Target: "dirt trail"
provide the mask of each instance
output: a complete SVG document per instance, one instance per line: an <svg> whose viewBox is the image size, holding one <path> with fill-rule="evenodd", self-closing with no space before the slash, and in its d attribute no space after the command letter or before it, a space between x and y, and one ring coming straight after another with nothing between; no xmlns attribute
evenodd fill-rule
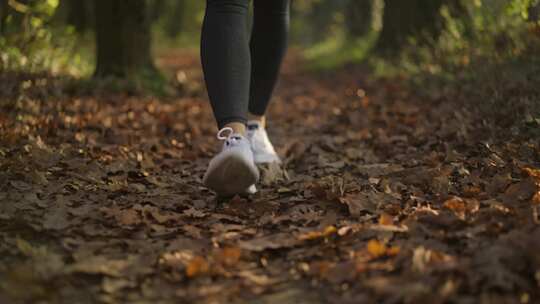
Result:
<svg viewBox="0 0 540 304"><path fill-rule="evenodd" d="M449 303L537 303L540 299L540 188L538 139L514 135L503 123L489 124L482 113L464 106L469 101L458 98L460 92L412 91L397 80L372 80L360 70L352 69L317 75L297 70L298 62L288 63L269 114L270 134L285 162L285 173L274 167L266 168L260 191L253 197L219 201L199 183L208 161L217 149L214 125L201 80L197 57L188 53L181 56L162 56L159 63L177 73L183 97L172 100L111 96L45 98L27 92L16 99L2 99L0 121L0 303ZM40 88L37 80L29 85Z"/></svg>

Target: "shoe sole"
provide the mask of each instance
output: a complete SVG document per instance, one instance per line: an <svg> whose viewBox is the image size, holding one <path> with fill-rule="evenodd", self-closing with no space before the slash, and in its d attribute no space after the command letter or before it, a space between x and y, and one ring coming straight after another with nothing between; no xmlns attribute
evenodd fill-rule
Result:
<svg viewBox="0 0 540 304"><path fill-rule="evenodd" d="M220 196L229 196L237 194L244 194L249 187L257 182L259 178L259 172L257 168L254 164L250 164L246 159L236 154L231 153L223 155L222 159L220 159L212 170L207 172L203 178L203 182L205 186L214 191Z"/></svg>

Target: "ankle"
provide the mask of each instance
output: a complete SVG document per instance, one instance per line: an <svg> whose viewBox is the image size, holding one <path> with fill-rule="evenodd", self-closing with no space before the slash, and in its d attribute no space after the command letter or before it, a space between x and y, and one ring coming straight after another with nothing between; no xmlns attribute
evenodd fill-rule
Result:
<svg viewBox="0 0 540 304"><path fill-rule="evenodd" d="M224 124L224 128L228 128L227 127L232 129L234 133L239 134L243 136L245 136L246 132L246 128L245 124L238 122L232 122L225 125Z"/></svg>
<svg viewBox="0 0 540 304"><path fill-rule="evenodd" d="M265 128L266 124L266 119L265 115L257 115L249 113L248 114L248 120L251 121L257 121L261 126L261 127Z"/></svg>

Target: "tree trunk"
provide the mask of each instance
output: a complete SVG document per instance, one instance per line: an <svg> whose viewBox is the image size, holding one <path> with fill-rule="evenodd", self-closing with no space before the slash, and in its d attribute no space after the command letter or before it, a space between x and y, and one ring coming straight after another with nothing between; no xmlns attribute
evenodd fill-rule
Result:
<svg viewBox="0 0 540 304"><path fill-rule="evenodd" d="M440 10L446 0L385 0L385 5L383 19L383 27L379 38L377 42L376 48L379 52L389 54L398 52L407 42L410 37L416 38L418 43L425 44L437 39L443 27L443 21Z"/></svg>
<svg viewBox="0 0 540 304"><path fill-rule="evenodd" d="M528 21L531 22L538 22L540 19L540 2L539 2L535 4L531 3L531 5L528 9Z"/></svg>
<svg viewBox="0 0 540 304"><path fill-rule="evenodd" d="M91 21L92 15L91 11L90 2L86 1L76 0L63 0L67 2L67 8L66 24L74 26L77 33L83 33L91 27Z"/></svg>
<svg viewBox="0 0 540 304"><path fill-rule="evenodd" d="M151 56L151 38L149 17L147 13L147 5L146 0L95 0L96 16L96 36L97 66L94 75L98 77L113 76L124 78L155 71Z"/></svg>
<svg viewBox="0 0 540 304"><path fill-rule="evenodd" d="M345 8L345 24L348 36L352 38L356 38L364 36L369 33L372 29L373 20L374 0L349 0Z"/></svg>
<svg viewBox="0 0 540 304"><path fill-rule="evenodd" d="M164 0L155 0L147 2L148 9L149 11L148 15L151 23L155 21L165 12L166 12L167 6ZM184 2L185 0L184 1L180 1L180 2Z"/></svg>
<svg viewBox="0 0 540 304"><path fill-rule="evenodd" d="M9 7L7 1L1 1L0 6L0 33L5 35Z"/></svg>

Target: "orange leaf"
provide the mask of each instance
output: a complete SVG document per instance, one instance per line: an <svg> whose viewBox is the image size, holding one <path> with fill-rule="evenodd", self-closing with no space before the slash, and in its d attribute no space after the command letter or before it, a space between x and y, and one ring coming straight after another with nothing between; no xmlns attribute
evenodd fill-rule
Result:
<svg viewBox="0 0 540 304"><path fill-rule="evenodd" d="M186 275L191 278L196 276L202 274L208 273L210 268L208 263L204 258L197 256L192 259L187 266L186 271Z"/></svg>
<svg viewBox="0 0 540 304"><path fill-rule="evenodd" d="M462 199L458 197L453 197L448 200L444 202L443 206L453 211L458 217L463 218L465 217L466 207L465 201Z"/></svg>
<svg viewBox="0 0 540 304"><path fill-rule="evenodd" d="M540 206L540 191L539 191L535 193L531 200L533 205L537 205Z"/></svg>
<svg viewBox="0 0 540 304"><path fill-rule="evenodd" d="M540 179L540 169L530 168L523 168L523 170L527 175L536 179Z"/></svg>
<svg viewBox="0 0 540 304"><path fill-rule="evenodd" d="M388 248L386 252L387 255L390 256L395 256L399 254L400 252L400 247L398 246L393 246L389 248Z"/></svg>
<svg viewBox="0 0 540 304"><path fill-rule="evenodd" d="M236 264L240 260L241 256L242 253L240 248L236 247L227 247L222 249L219 253L217 258L221 263L222 264L226 266L232 266Z"/></svg>
<svg viewBox="0 0 540 304"><path fill-rule="evenodd" d="M337 232L337 228L331 225L332 226L328 226L322 231L313 231L300 235L299 238L301 240L312 240L324 237L327 237Z"/></svg>
<svg viewBox="0 0 540 304"><path fill-rule="evenodd" d="M377 240L373 240L375 239L368 241L367 248L368 252L375 258L380 257L386 254L386 251L387 249L385 245Z"/></svg>
<svg viewBox="0 0 540 304"><path fill-rule="evenodd" d="M379 224L381 225L390 226L394 224L393 217L386 213L382 213L379 219Z"/></svg>
<svg viewBox="0 0 540 304"><path fill-rule="evenodd" d="M478 195L482 192L481 188L477 186L465 186L463 190L463 193L465 197L474 197Z"/></svg>

